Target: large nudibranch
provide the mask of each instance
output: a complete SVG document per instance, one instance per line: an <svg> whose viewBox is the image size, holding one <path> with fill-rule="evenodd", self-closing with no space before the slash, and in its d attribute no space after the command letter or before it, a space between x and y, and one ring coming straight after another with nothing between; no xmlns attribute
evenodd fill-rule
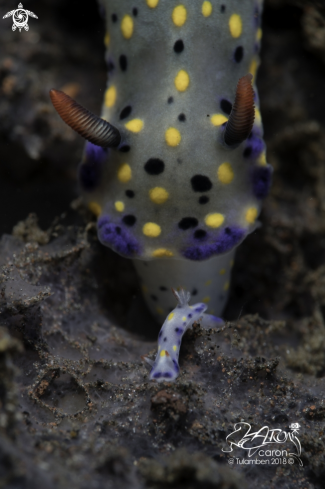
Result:
<svg viewBox="0 0 325 489"><path fill-rule="evenodd" d="M260 20L262 2L258 0L165 1L161 0L107 0L102 2L106 12L107 33L105 38L109 76L101 118L95 116L60 91L51 90L51 99L56 109L65 122L88 140L79 172L79 179L85 202L98 217L98 234L100 242L124 256L133 259L146 301L153 315L160 321L173 309L168 291L182 287L191 292L195 299L208 305L211 314L220 315L225 305L235 249L255 228L262 201L269 191L272 172L266 161L263 133L255 81L261 35Z"/></svg>

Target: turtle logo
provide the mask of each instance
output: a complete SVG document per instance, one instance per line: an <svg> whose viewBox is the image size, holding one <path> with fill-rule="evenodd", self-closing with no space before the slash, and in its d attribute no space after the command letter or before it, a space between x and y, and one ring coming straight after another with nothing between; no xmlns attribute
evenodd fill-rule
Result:
<svg viewBox="0 0 325 489"><path fill-rule="evenodd" d="M29 30L28 21L28 17L30 16L37 19L39 18L32 12L28 10L23 9L23 5L19 2L18 8L9 12L6 13L3 17L3 19L7 18L11 16L12 16L13 20L12 30L14 31L18 28L20 33L22 28L23 28L27 31Z"/></svg>

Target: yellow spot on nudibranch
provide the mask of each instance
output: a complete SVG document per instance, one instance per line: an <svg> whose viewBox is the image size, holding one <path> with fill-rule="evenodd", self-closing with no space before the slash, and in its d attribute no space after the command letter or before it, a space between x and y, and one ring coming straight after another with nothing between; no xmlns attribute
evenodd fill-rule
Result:
<svg viewBox="0 0 325 489"><path fill-rule="evenodd" d="M126 163L124 163L119 167L117 175L118 179L121 183L127 183L132 177L132 171L130 166Z"/></svg>
<svg viewBox="0 0 325 489"><path fill-rule="evenodd" d="M105 97L105 106L109 108L113 106L114 106L116 99L116 90L115 86L112 86L106 90Z"/></svg>
<svg viewBox="0 0 325 489"><path fill-rule="evenodd" d="M230 283L228 282L226 282L223 288L226 292L229 288Z"/></svg>
<svg viewBox="0 0 325 489"><path fill-rule="evenodd" d="M160 187L156 187L149 190L149 196L152 202L156 203L157 204L162 204L168 199L169 195L169 194L164 188Z"/></svg>
<svg viewBox="0 0 325 489"><path fill-rule="evenodd" d="M106 32L104 39L104 44L107 48L109 46L110 40L110 36L108 32Z"/></svg>
<svg viewBox="0 0 325 489"><path fill-rule="evenodd" d="M170 127L172 128L167 129L165 135L165 139L167 144L170 146L174 147L179 145L181 140L181 135L179 131L175 128Z"/></svg>
<svg viewBox="0 0 325 489"><path fill-rule="evenodd" d="M159 0L146 0L146 4L147 2L148 7L153 8L157 7L157 6L159 2Z"/></svg>
<svg viewBox="0 0 325 489"><path fill-rule="evenodd" d="M125 206L123 202L121 201L116 201L115 204L115 208L118 212L122 212L124 210Z"/></svg>
<svg viewBox="0 0 325 489"><path fill-rule="evenodd" d="M257 30L256 36L256 40L259 41L261 40L262 36L262 30L263 29L259 28Z"/></svg>
<svg viewBox="0 0 325 489"><path fill-rule="evenodd" d="M202 302L207 303L210 301L210 297L209 296L205 297L202 301Z"/></svg>
<svg viewBox="0 0 325 489"><path fill-rule="evenodd" d="M256 208L254 207L250 207L246 212L245 217L246 221L250 224L253 224L255 221L257 217L258 212Z"/></svg>
<svg viewBox="0 0 325 489"><path fill-rule="evenodd" d="M262 166L265 166L267 164L266 159L266 154L264 151L259 157L257 161L258 164Z"/></svg>
<svg viewBox="0 0 325 489"><path fill-rule="evenodd" d="M210 119L212 124L215 126L219 126L223 124L223 123L228 121L228 118L222 114L213 114Z"/></svg>
<svg viewBox="0 0 325 489"><path fill-rule="evenodd" d="M234 172L230 163L225 162L220 165L218 169L217 174L219 181L224 184L228 184L231 183L234 177Z"/></svg>
<svg viewBox="0 0 325 489"><path fill-rule="evenodd" d="M158 314L162 315L164 311L163 310L161 307L157 306L156 310Z"/></svg>
<svg viewBox="0 0 325 489"><path fill-rule="evenodd" d="M186 8L182 5L178 5L180 6L175 7L172 13L172 19L175 25L179 27L183 25L186 22L187 14Z"/></svg>
<svg viewBox="0 0 325 489"><path fill-rule="evenodd" d="M210 1L204 1L202 5L202 13L204 17L207 17L211 15L212 11L212 5Z"/></svg>
<svg viewBox="0 0 325 489"><path fill-rule="evenodd" d="M125 124L125 127L132 132L136 133L140 132L143 128L144 124L142 120L140 119L134 119Z"/></svg>
<svg viewBox="0 0 325 489"><path fill-rule="evenodd" d="M174 352L175 351L177 351L177 346L175 344L173 347Z"/></svg>
<svg viewBox="0 0 325 489"><path fill-rule="evenodd" d="M123 35L125 39L130 39L132 36L134 27L133 20L130 15L125 15L122 20L121 25L121 30Z"/></svg>
<svg viewBox="0 0 325 489"><path fill-rule="evenodd" d="M152 254L152 256L157 258L162 257L171 257L173 256L173 252L167 249L163 248L158 248L160 249L156 249Z"/></svg>
<svg viewBox="0 0 325 489"><path fill-rule="evenodd" d="M212 281L211 279L205 282L205 286L207 286L211 285Z"/></svg>
<svg viewBox="0 0 325 489"><path fill-rule="evenodd" d="M101 214L101 206L96 202L90 202L88 205L89 210L97 217Z"/></svg>
<svg viewBox="0 0 325 489"><path fill-rule="evenodd" d="M146 223L143 227L143 234L149 237L158 237L161 233L161 227L155 223L149 222L150 223Z"/></svg>
<svg viewBox="0 0 325 489"><path fill-rule="evenodd" d="M255 109L255 122L259 124L261 123L261 115L259 110L256 106Z"/></svg>
<svg viewBox="0 0 325 489"><path fill-rule="evenodd" d="M222 225L224 221L224 217L222 214L218 213L212 213L214 214L209 214L205 217L205 221L206 225L213 228L217 228Z"/></svg>
<svg viewBox="0 0 325 489"><path fill-rule="evenodd" d="M162 357L166 356L166 354L165 350L162 350L160 353L160 357Z"/></svg>
<svg viewBox="0 0 325 489"><path fill-rule="evenodd" d="M182 319L182 321L186 321L187 317L186 319L186 316L183 316Z"/></svg>
<svg viewBox="0 0 325 489"><path fill-rule="evenodd" d="M226 269L222 268L224 269L221 269L219 273L220 275L224 275L226 273Z"/></svg>
<svg viewBox="0 0 325 489"><path fill-rule="evenodd" d="M257 65L257 60L254 58L253 58L250 64L249 71L253 76L253 78L255 78L257 70L258 64Z"/></svg>
<svg viewBox="0 0 325 489"><path fill-rule="evenodd" d="M168 320L170 321L174 316L174 314L172 311L168 316Z"/></svg>
<svg viewBox="0 0 325 489"><path fill-rule="evenodd" d="M232 14L229 20L229 26L230 32L233 38L237 38L241 35L242 31L242 22L241 17L237 14Z"/></svg>
<svg viewBox="0 0 325 489"><path fill-rule="evenodd" d="M175 86L178 91L183 92L188 88L190 79L188 73L184 70L180 70L174 80Z"/></svg>

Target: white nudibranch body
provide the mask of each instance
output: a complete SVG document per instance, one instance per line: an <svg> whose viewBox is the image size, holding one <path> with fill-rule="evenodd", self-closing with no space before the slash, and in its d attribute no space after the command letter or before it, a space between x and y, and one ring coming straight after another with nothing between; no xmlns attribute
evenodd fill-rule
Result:
<svg viewBox="0 0 325 489"><path fill-rule="evenodd" d="M272 168L267 163L256 81L262 32L261 25L262 0L208 0L185 0L181 2L161 0L100 0L106 12L106 34L105 38L108 79L101 115L97 117L63 92L52 90L50 94L53 105L65 122L88 141L79 169L79 182L84 202L98 218L97 227L99 241L120 255L133 260L145 301L158 322L172 309L166 291L184 286L197 300L207 304L212 314L221 315L226 303L235 251L245 237L256 229L263 199L267 196L271 184Z"/></svg>
<svg viewBox="0 0 325 489"><path fill-rule="evenodd" d="M155 380L159 382L166 381L173 381L179 376L179 367L178 360L181 343L182 338L186 330L192 326L194 322L199 322L204 328L212 328L223 324L222 319L216 317L205 313L207 305L203 303L199 303L189 306L190 294L182 289L179 292L173 291L178 301L176 308L168 315L161 328L158 339L158 350L156 358L154 362L146 358L146 361L152 365L152 369L150 373L150 380Z"/></svg>

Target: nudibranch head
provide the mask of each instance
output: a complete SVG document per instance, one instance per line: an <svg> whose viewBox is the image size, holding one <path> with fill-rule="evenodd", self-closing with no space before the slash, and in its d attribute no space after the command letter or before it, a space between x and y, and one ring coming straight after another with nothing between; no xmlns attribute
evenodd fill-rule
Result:
<svg viewBox="0 0 325 489"><path fill-rule="evenodd" d="M260 24L261 0L230 0L221 6L218 0L205 1L187 0L180 4L159 0L143 0L136 8L127 0L103 0L106 10L106 57L109 78L100 119L61 92L51 91L53 104L63 120L88 140L79 171L81 188L88 207L98 218L98 237L101 242L125 257L134 259L146 301L157 320L170 310L170 303L164 291L171 287L186 286L219 315L225 304L235 249L255 228L261 205L270 188L272 171L266 160L262 126L255 83L261 34ZM166 354L163 362L171 362Z"/></svg>
<svg viewBox="0 0 325 489"><path fill-rule="evenodd" d="M89 206L99 215L98 235L101 242L126 257L148 260L159 258L175 258L199 261L231 251L254 229L261 205L270 185L272 169L266 164L261 122L252 85L258 61L255 49L261 35L256 14L256 1L228 2L224 9L215 1L201 3L192 1L176 6L167 1L143 2L136 15L127 0L107 0L107 58L109 62L109 79L101 119L97 118L61 92L51 91L52 101L62 118L89 141L79 173L82 188ZM93 144L109 148L102 164L103 154L91 149Z"/></svg>

